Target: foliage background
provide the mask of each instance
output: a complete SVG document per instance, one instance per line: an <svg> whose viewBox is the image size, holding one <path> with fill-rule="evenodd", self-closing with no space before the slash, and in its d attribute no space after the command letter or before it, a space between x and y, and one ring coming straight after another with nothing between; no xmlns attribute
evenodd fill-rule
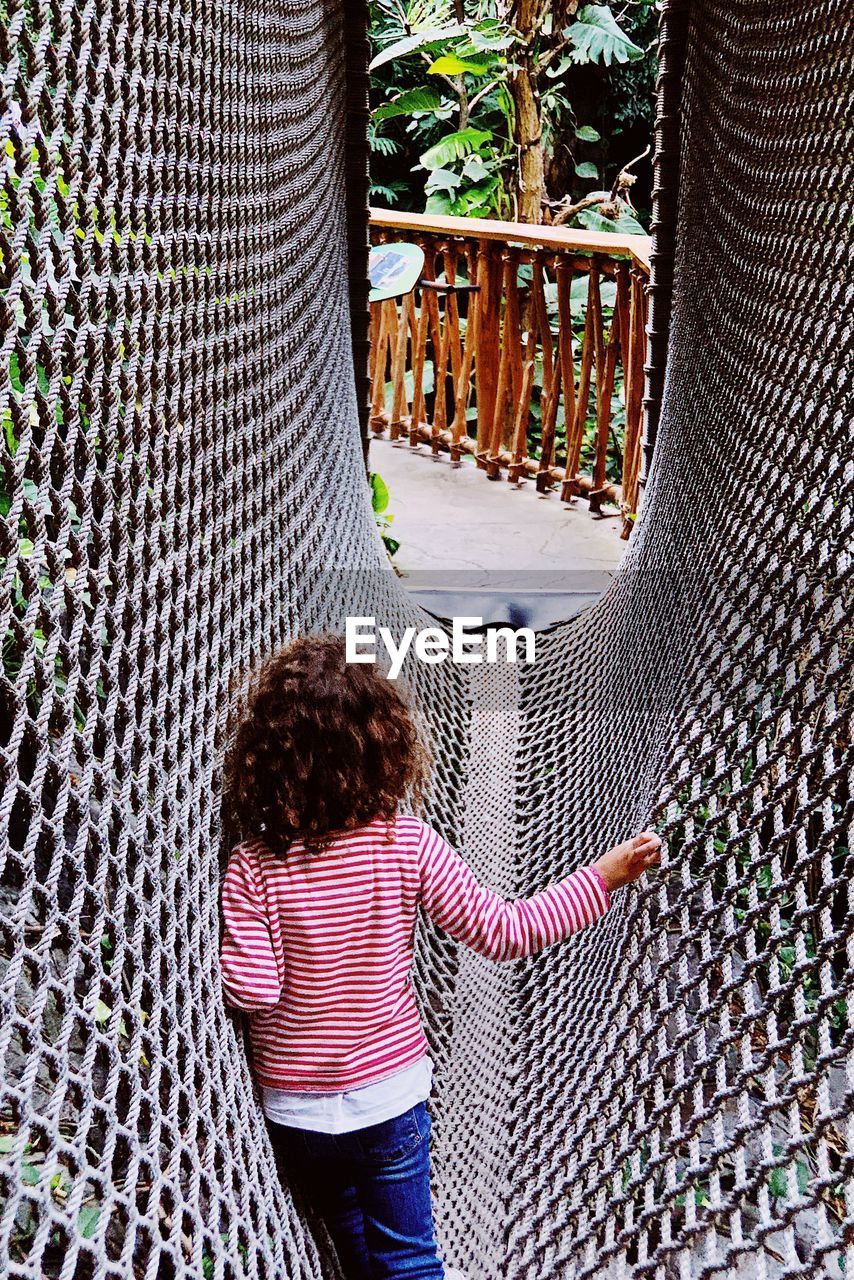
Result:
<svg viewBox="0 0 854 1280"><path fill-rule="evenodd" d="M620 170L643 152L653 139L656 15L653 0L616 5L580 5L569 0L372 0L372 203L401 210L550 222L554 220L606 230L637 231L648 228L652 175L649 155L632 166L636 181L626 202L585 208L566 217L568 208L599 192L605 201ZM536 195L524 190L539 185Z"/></svg>

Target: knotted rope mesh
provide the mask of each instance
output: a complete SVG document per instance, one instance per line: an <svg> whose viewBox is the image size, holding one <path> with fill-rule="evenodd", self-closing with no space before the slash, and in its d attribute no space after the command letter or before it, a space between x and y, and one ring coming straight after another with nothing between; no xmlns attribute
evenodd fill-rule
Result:
<svg viewBox="0 0 854 1280"><path fill-rule="evenodd" d="M353 382L345 257L343 9L331 0L125 4L6 2L2 38L3 606L0 1257L5 1275L75 1277L315 1277L332 1273L321 1239L276 1176L238 1031L222 1008L217 972L218 770L231 691L253 661L296 630L367 612L396 626L423 619L384 569L365 493ZM442 1245L474 1278L850 1276L854 1272L851 988L854 963L845 653L851 485L847 367L852 309L845 270L851 211L851 110L846 78L851 19L842 0L708 0L690 5L682 81L676 264L666 393L645 512L617 582L595 608L543 639L533 669L411 669L409 683L437 760L429 816L503 892L531 891L652 816L668 837L666 868L573 943L527 962L498 969L426 930L419 939L416 974L437 1063L435 1182Z"/></svg>

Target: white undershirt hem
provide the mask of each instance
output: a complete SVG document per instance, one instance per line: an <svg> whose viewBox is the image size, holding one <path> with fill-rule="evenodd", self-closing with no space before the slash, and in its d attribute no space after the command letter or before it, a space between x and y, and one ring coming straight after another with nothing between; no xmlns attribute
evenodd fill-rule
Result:
<svg viewBox="0 0 854 1280"><path fill-rule="evenodd" d="M279 1125L330 1134L340 1134L368 1127L403 1114L418 1103L426 1101L431 1092L433 1065L431 1059L426 1055L409 1067L377 1082L346 1091L330 1093L298 1092L261 1087L262 1108L267 1119Z"/></svg>

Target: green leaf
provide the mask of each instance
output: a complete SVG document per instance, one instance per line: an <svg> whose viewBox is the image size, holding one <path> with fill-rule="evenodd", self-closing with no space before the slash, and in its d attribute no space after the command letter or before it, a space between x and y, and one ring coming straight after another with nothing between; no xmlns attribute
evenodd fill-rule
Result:
<svg viewBox="0 0 854 1280"><path fill-rule="evenodd" d="M454 54L445 54L438 57L428 68L428 74L452 76L468 73L474 75L484 75L488 69L488 63L482 62L476 62L461 58Z"/></svg>
<svg viewBox="0 0 854 1280"><path fill-rule="evenodd" d="M370 478L372 505L372 508L375 514L380 514L386 510L388 506L390 498L388 487L381 477L376 473L370 473Z"/></svg>
<svg viewBox="0 0 854 1280"><path fill-rule="evenodd" d="M587 275L574 277L570 287L570 298L574 316L579 310L582 314L586 312L589 285ZM616 283L611 280L605 280L600 283L600 296L603 308L613 308L616 300Z"/></svg>
<svg viewBox="0 0 854 1280"><path fill-rule="evenodd" d="M386 137L373 131L369 139L369 145L372 152L382 155L387 156L396 154L400 149L399 145L394 139Z"/></svg>
<svg viewBox="0 0 854 1280"><path fill-rule="evenodd" d="M588 125L585 125L575 129L575 135L579 140L589 142L600 142L601 136L596 129Z"/></svg>
<svg viewBox="0 0 854 1280"><path fill-rule="evenodd" d="M462 170L462 176L476 183L480 182L485 178L489 176L490 170L477 155L472 155L467 158Z"/></svg>
<svg viewBox="0 0 854 1280"><path fill-rule="evenodd" d="M20 372L20 364L17 352L13 351L10 356L9 361L9 377L13 390L19 393L23 393L24 388Z"/></svg>
<svg viewBox="0 0 854 1280"><path fill-rule="evenodd" d="M617 221L605 217L594 209L586 209L579 212L576 219L582 227L589 230L606 233L647 235L647 231L633 215L623 208Z"/></svg>
<svg viewBox="0 0 854 1280"><path fill-rule="evenodd" d="M373 183L369 189L369 199L373 205L378 197L385 201L387 205L391 205L397 202L399 198L399 192L393 188L379 183Z"/></svg>
<svg viewBox="0 0 854 1280"><path fill-rule="evenodd" d="M3 432L8 450L11 456L14 457L19 447L19 442L15 434L15 424L10 410L7 408L3 410Z"/></svg>
<svg viewBox="0 0 854 1280"><path fill-rule="evenodd" d="M425 213L440 216L448 216L453 214L454 210L452 202L447 193L442 191L434 191L428 195L425 205Z"/></svg>
<svg viewBox="0 0 854 1280"><path fill-rule="evenodd" d="M776 1168L770 1172L769 1179L769 1190L772 1197L779 1199L786 1199L788 1192L788 1185L784 1169Z"/></svg>
<svg viewBox="0 0 854 1280"><path fill-rule="evenodd" d="M460 159L469 154L478 151L493 138L491 131L469 127L463 130L451 133L430 148L420 156L420 163L424 168L432 170L446 167L454 161Z"/></svg>
<svg viewBox="0 0 854 1280"><path fill-rule="evenodd" d="M499 185L499 178L491 176L485 181L477 184L459 193L453 203L453 213L460 216L473 217L483 216L494 207L495 193Z"/></svg>
<svg viewBox="0 0 854 1280"><path fill-rule="evenodd" d="M78 1215L77 1226L79 1234L85 1239L89 1239L94 1235L100 1218L101 1210L99 1206L88 1206L82 1208Z"/></svg>
<svg viewBox="0 0 854 1280"><path fill-rule="evenodd" d="M562 56L557 63L547 66L545 72L547 78L552 81L561 79L573 64L574 58L567 56Z"/></svg>
<svg viewBox="0 0 854 1280"><path fill-rule="evenodd" d="M447 39L464 34L464 27L458 23L452 23L445 27L428 28L410 35L389 46L376 55L369 65L369 70L373 71L387 63L406 56L430 45L439 43Z"/></svg>
<svg viewBox="0 0 854 1280"><path fill-rule="evenodd" d="M592 178L594 179L598 177L598 168L594 163L588 161L575 165L575 173L581 178Z"/></svg>
<svg viewBox="0 0 854 1280"><path fill-rule="evenodd" d="M578 63L603 62L607 67L615 63L624 63L643 58L645 51L632 42L618 25L608 5L589 5L578 12L575 22L565 31L574 46L573 59Z"/></svg>
<svg viewBox="0 0 854 1280"><path fill-rule="evenodd" d="M496 19L491 19L468 31L468 38L473 48L480 51L502 51L510 48L516 39L515 35L504 27Z"/></svg>
<svg viewBox="0 0 854 1280"><path fill-rule="evenodd" d="M94 1011L94 1016L97 1023L102 1024L108 1020L111 1015L112 1010L106 1003L99 999L96 1003Z"/></svg>
<svg viewBox="0 0 854 1280"><path fill-rule="evenodd" d="M811 1179L811 1172L808 1164L802 1160L796 1161L796 1174L798 1190L801 1196L805 1195Z"/></svg>
<svg viewBox="0 0 854 1280"><path fill-rule="evenodd" d="M461 176L448 169L440 168L431 171L425 187L425 191L429 194L437 190L454 191L460 186L463 180Z"/></svg>
<svg viewBox="0 0 854 1280"><path fill-rule="evenodd" d="M372 119L376 123L386 119L400 116L433 111L441 106L442 99L440 93L432 86L425 87L415 87L400 94L378 107L372 114Z"/></svg>

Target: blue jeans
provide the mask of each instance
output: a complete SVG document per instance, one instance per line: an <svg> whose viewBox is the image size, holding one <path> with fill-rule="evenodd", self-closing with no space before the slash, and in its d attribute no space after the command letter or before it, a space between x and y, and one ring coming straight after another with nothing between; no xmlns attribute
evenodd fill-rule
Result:
<svg viewBox="0 0 854 1280"><path fill-rule="evenodd" d="M289 1176L324 1222L333 1242L346 1280L394 1280L401 1276L413 1280L443 1280L444 1270L437 1252L431 1206L429 1172L430 1119L423 1102L400 1116L360 1130L334 1135L270 1124L271 1137Z"/></svg>

